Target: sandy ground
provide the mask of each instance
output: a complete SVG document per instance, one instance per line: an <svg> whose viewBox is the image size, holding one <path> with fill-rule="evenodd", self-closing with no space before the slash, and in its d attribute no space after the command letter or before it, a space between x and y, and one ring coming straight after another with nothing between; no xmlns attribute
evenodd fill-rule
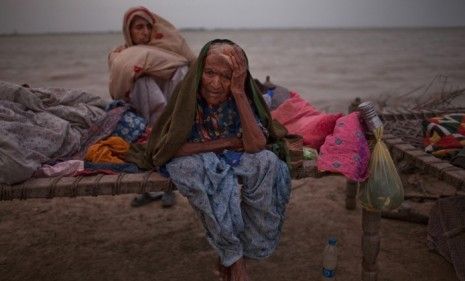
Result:
<svg viewBox="0 0 465 281"><path fill-rule="evenodd" d="M158 202L139 208L132 208L129 204L134 195L107 197L18 201L0 202L0 280L80 280L216 280L213 271L216 255L204 238L203 229L186 200L177 193L177 205L164 210ZM309 178L295 181L280 244L273 256L263 261L250 261L249 268L253 281L260 280L320 280L321 259L326 238L334 234L338 239L339 262L337 270L338 280L360 280L361 262L361 208L351 211L344 208L345 179L339 176L328 176L320 179ZM406 280L453 281L458 280L451 264L440 256L428 250L425 243L426 226L400 221L383 219L381 229L381 251L379 257L379 281Z"/></svg>

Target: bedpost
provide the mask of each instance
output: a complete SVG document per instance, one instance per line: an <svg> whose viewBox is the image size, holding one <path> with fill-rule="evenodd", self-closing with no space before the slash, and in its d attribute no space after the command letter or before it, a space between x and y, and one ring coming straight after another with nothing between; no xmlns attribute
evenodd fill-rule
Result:
<svg viewBox="0 0 465 281"><path fill-rule="evenodd" d="M363 207L362 214L362 228L363 232L362 237L362 256L363 254L362 263L362 281L376 281L378 273L377 259L380 249L380 233L379 233L381 218L381 211L370 211L364 208Z"/></svg>
<svg viewBox="0 0 465 281"><path fill-rule="evenodd" d="M381 211L377 210L368 210L365 206L362 210L362 236L361 240L362 248L362 281L377 281L378 270L377 259L380 249L380 235ZM383 126L382 122L376 112L374 104L369 102L358 103L358 109L368 129L367 134L367 138L373 140L374 136L372 133L375 129ZM371 151L373 148L373 142L369 142Z"/></svg>

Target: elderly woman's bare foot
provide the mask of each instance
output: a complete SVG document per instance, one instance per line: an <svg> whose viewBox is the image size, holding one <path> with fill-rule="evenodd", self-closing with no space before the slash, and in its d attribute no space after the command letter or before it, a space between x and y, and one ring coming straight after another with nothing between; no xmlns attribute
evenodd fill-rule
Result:
<svg viewBox="0 0 465 281"><path fill-rule="evenodd" d="M244 259L242 258L241 258L232 265L229 267L230 271L230 281L250 281L249 277L246 270L246 264Z"/></svg>
<svg viewBox="0 0 465 281"><path fill-rule="evenodd" d="M219 258L218 261L216 265L215 274L219 279L219 281L230 281L230 268L225 266L221 264L221 260Z"/></svg>

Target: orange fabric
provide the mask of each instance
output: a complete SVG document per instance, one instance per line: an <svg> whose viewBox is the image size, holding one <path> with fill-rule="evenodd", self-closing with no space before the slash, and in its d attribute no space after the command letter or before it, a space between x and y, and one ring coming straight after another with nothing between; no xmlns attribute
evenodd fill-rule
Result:
<svg viewBox="0 0 465 281"><path fill-rule="evenodd" d="M121 138L116 136L112 136L108 138L100 141L90 146L85 156L85 160L96 163L112 163L117 164L124 163L126 162L118 158L129 150L130 145L125 141Z"/></svg>

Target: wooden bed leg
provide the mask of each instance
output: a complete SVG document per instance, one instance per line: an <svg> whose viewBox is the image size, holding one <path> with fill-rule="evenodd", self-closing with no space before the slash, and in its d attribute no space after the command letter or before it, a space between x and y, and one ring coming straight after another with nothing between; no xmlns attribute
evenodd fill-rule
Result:
<svg viewBox="0 0 465 281"><path fill-rule="evenodd" d="M381 212L377 211L369 211L363 208L362 213L362 227L363 231L362 240L362 253L363 257L362 264L362 281L376 281L378 273L377 259L380 249L380 237L379 232L381 217Z"/></svg>
<svg viewBox="0 0 465 281"><path fill-rule="evenodd" d="M352 182L354 181L347 180L346 185L346 199L345 204L346 209L351 210L357 209L356 208L356 204L357 186L357 182Z"/></svg>

